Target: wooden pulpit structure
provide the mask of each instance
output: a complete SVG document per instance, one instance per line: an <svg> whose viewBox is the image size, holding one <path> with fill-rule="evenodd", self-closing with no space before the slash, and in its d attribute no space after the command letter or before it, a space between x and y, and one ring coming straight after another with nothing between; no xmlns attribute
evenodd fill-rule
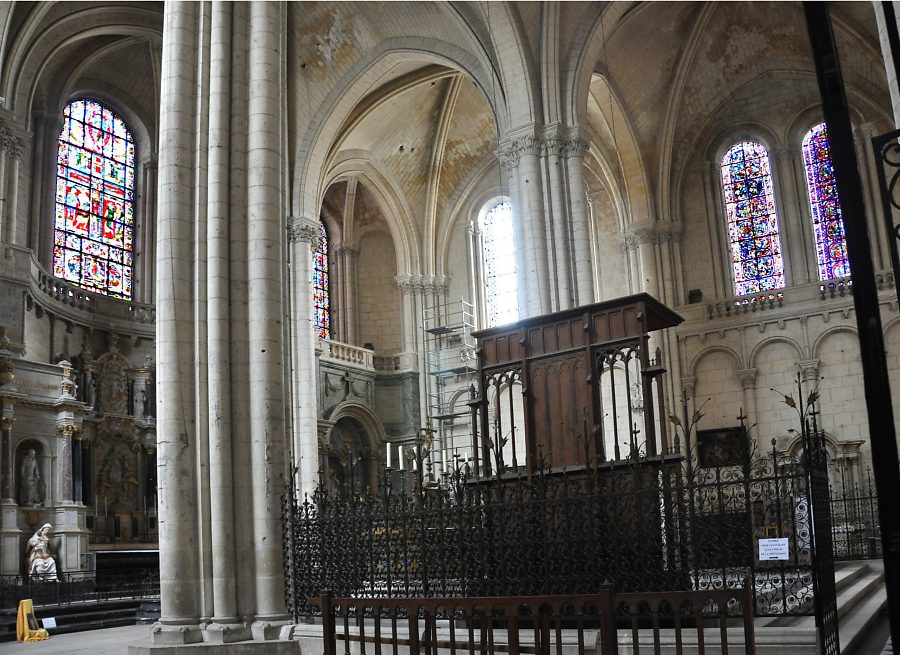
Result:
<svg viewBox="0 0 900 655"><path fill-rule="evenodd" d="M665 370L651 351L651 333L678 325L684 319L651 296L644 293L526 319L513 324L476 332L478 361L478 388L472 404L476 478L492 473L501 461L503 469L517 472L577 467L644 456L668 455L671 451L666 426L668 419L661 382Z"/></svg>

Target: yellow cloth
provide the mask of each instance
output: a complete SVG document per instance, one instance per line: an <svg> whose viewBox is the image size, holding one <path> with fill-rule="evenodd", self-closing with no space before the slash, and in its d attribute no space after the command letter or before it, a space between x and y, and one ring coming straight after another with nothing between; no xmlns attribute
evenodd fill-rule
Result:
<svg viewBox="0 0 900 655"><path fill-rule="evenodd" d="M33 608L33 601L29 599L19 601L16 626L17 630L17 640L23 642L45 640L49 638L47 630L39 627Z"/></svg>

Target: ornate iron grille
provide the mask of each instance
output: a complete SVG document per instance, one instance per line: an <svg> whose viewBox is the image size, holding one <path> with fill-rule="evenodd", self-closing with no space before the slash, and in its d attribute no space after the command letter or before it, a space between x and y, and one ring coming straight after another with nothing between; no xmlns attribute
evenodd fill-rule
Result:
<svg viewBox="0 0 900 655"><path fill-rule="evenodd" d="M748 447L743 463L733 466L701 467L690 447L684 454L647 457L599 464L588 455L584 466L560 471L537 465L535 475L475 479L469 466L459 463L443 485L421 486L407 474L385 469L377 495L328 493L324 488L300 503L288 495L285 503L286 537L290 535L286 597L295 618L316 612L306 601L331 589L337 597L510 596L594 593L607 583L617 592L737 588L746 576L751 578L756 616L809 615L815 612L810 467L824 467L824 459L787 457L773 448L767 453ZM756 542L763 537L787 538L790 558L784 561L760 561ZM831 553L818 550L822 568L834 567ZM587 439L584 452L594 449Z"/></svg>

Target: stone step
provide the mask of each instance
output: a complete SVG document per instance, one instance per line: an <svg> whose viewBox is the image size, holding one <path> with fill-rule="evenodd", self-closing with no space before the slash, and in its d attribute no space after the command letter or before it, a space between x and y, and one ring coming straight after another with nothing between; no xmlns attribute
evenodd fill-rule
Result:
<svg viewBox="0 0 900 655"><path fill-rule="evenodd" d="M40 620L49 617L56 619L57 627L47 630L51 635L102 628L137 624L138 613L141 609L141 600L128 600L76 603L65 605L44 605L35 607L35 615ZM0 642L16 640L16 610L12 609L0 610Z"/></svg>

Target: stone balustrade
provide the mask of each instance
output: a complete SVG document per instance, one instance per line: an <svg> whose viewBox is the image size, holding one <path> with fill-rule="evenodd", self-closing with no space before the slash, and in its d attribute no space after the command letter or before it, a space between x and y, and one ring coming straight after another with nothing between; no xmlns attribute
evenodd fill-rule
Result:
<svg viewBox="0 0 900 655"><path fill-rule="evenodd" d="M374 361L374 352L369 349L339 342L332 340L320 339L321 357L335 361L344 364L362 368L373 371L375 370Z"/></svg>
<svg viewBox="0 0 900 655"><path fill-rule="evenodd" d="M156 313L154 305L107 297L87 291L53 276L32 256L30 263L31 273L31 299L45 309L63 318L100 328L108 328L112 326L123 332L152 337L155 332Z"/></svg>

